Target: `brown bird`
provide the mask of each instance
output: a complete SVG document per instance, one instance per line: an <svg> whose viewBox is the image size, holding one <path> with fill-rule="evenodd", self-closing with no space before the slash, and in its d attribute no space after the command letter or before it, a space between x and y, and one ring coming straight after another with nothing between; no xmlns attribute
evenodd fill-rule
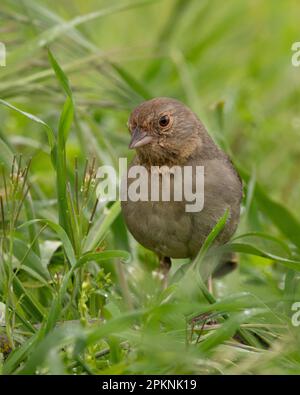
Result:
<svg viewBox="0 0 300 395"><path fill-rule="evenodd" d="M182 103L172 98L159 97L142 103L134 109L130 116L128 125L131 136L129 148L136 149L136 155L130 166L143 165L149 173L152 166L179 166L183 168L187 166L204 166L204 205L202 210L197 212L187 212L185 200L175 202L173 193L171 201L163 201L160 194L158 201L122 201L122 207L123 215L128 228L136 240L145 247L155 252L159 256L162 272L167 273L171 265L171 258L194 258L197 254L206 238L218 221L228 208L230 213L226 224L214 243L219 244L226 243L234 233L238 225L242 192L242 183L228 156L216 145L208 134L204 126L194 113ZM128 189L134 179L127 177ZM150 176L148 196L151 196Z"/></svg>

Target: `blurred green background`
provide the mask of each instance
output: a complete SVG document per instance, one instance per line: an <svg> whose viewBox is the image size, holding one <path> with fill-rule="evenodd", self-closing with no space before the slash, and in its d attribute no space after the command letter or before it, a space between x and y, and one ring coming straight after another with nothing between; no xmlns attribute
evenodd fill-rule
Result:
<svg viewBox="0 0 300 395"><path fill-rule="evenodd" d="M134 258L120 274L109 258L103 265L106 274L113 271L112 284L103 279L105 275L98 266L82 270L80 280L85 279L94 291L102 286L103 299L91 302L91 294L84 294L80 281L69 284L67 292L74 301L73 309L67 304L63 312L53 320L51 330L39 333L37 342L51 351L51 341L43 342L55 326L55 320L93 319L100 314L119 319L125 311L149 306L153 309L145 329L140 322L140 333L149 335L142 344L138 342L132 328L125 331L125 338L115 336L81 351L85 357L63 356L58 350L52 362L30 350L21 359L11 352L2 370L11 373L17 371L33 372L44 363L44 372L69 372L76 364L79 373L103 372L114 373L208 373L212 372L245 373L299 373L298 333L291 325L291 304L299 299L300 199L299 177L300 155L300 68L291 66L292 44L300 40L299 21L299 5L297 1L250 0L246 1L187 0L127 1L83 0L62 1L2 0L0 8L0 41L6 45L7 53L6 67L0 67L0 99L4 100L0 109L1 157L9 173L10 150L18 157L22 153L23 163L32 158L29 174L34 212L30 218L27 210L22 211L18 223L6 229L11 241L20 238L30 252L36 240L28 238L25 231L14 227L34 218L45 218L58 223L56 186L58 174L52 166L47 135L43 126L22 113L7 108L7 103L42 119L57 133L60 116L66 95L57 80L47 53L47 46L67 76L73 93L75 112L66 147L66 177L74 188L74 162L77 157L80 175L84 169L86 158L91 162L95 156L97 164L117 164L118 158L133 154L128 152L129 137L126 124L129 113L140 101L157 96L175 97L190 106L201 119L216 142L230 154L241 173L245 186L245 198L238 235L254 232L262 233L248 236L249 244L231 248L240 253L240 269L215 283L214 292L222 306L211 310L237 314L247 307L255 310L259 299L269 311L261 318L237 319L231 330L241 324L256 326L255 337L262 336L267 345L276 342L275 350L264 346L262 351L247 349L241 358L234 345L224 349L222 345L233 333L226 327L217 340L208 340L215 327L206 334L209 345L198 348L194 338L194 348L182 356L183 339L175 336L176 331L183 331L183 317L193 314L193 307L203 312L207 307L199 295L194 300L200 305L187 307L190 295L181 295L183 302L176 311L167 311L168 323L160 315L162 299L158 283L152 288L151 268L156 265L154 256L138 246L126 232L120 216L114 216L93 247L130 252ZM22 298L8 289L13 271L12 262L24 259L17 254L6 251L2 243L2 264L7 264L11 271L2 282L1 300L11 312L5 316L10 323L3 331L8 338L12 349L19 349L35 332L35 324L44 323L54 292L55 280L43 294L37 294L27 277L19 278L31 298L36 297L44 309L44 318L31 317L26 309L19 308ZM49 229L37 234L41 249L52 243L46 258L41 254L40 259L44 266L57 265L66 259L66 254L52 244L60 237ZM98 206L96 218L98 228L103 222L103 207ZM151 346L158 338L163 340L166 353ZM85 251L73 241L76 258L80 259ZM79 318L76 308L80 303L84 306ZM88 221L88 213L84 212L79 221ZM95 357L102 349L109 350L104 356ZM246 295L247 304L241 292L249 292L254 301ZM63 276L68 272L65 267L57 271ZM229 362L223 362L222 352L226 352ZM9 217L9 202L3 203ZM161 319L165 326L161 335L160 328ZM30 324L24 334L24 321ZM173 361L182 358L181 363L173 365ZM132 298L125 308L122 302ZM56 356L60 362L61 369L56 366Z"/></svg>
<svg viewBox="0 0 300 395"><path fill-rule="evenodd" d="M1 8L1 41L6 43L8 55L7 68L1 70L1 98L17 100L25 108L45 118L56 116L62 98L51 78L40 78L36 74L47 69L47 56L41 47L43 38L49 42L59 61L66 70L72 85L79 114L83 112L94 118L107 135L111 134L121 142L115 148L127 152L124 143L127 138L125 123L130 109L143 99L143 95L176 97L192 107L205 123L211 134L220 140L224 139L240 162L250 171L254 170L270 194L286 204L297 214L300 202L297 176L299 164L299 85L300 72L291 63L291 44L299 39L298 8L296 1L281 2L275 1L249 1L241 2L233 0L223 3L216 1L166 1L148 1L143 5L122 1L63 1L58 4L44 1L3 1ZM42 144L44 136L37 131L30 131L23 123L24 119L16 120L4 110L1 117L3 134L14 137L20 134ZM215 122L214 108L219 101L224 101L225 128L221 130ZM111 65L110 61L137 80L140 89L134 91ZM61 32L50 28L59 21L69 21L82 15L74 34L74 29L61 27ZM76 152L80 150L74 136L70 144ZM39 172L42 172L43 162L39 161ZM104 10L104 15L96 15L100 10ZM26 76L37 77L23 81ZM90 18L83 20L88 13Z"/></svg>

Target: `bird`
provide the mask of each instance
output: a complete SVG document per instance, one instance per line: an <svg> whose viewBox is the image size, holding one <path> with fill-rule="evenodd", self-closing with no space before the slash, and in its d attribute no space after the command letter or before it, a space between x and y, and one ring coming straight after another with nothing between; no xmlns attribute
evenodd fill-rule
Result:
<svg viewBox="0 0 300 395"><path fill-rule="evenodd" d="M183 197L182 201L163 201L160 193L158 200L134 201L127 199L120 202L125 223L133 237L144 247L156 253L159 258L160 271L166 277L171 267L171 259L184 258L195 259L205 240L227 209L229 213L225 226L214 241L215 246L227 243L235 232L239 222L241 201L243 193L242 181L229 156L216 144L208 133L204 125L194 112L184 104L178 100L166 97L158 97L143 102L133 109L129 117L128 126L131 137L129 148L135 149L136 154L128 168L126 185L128 189L133 181L129 176L130 168L134 166L143 166L149 174L153 167L165 168L170 169L174 166L178 166L182 169L186 166L204 166L204 201L202 210L195 212L187 212L186 207L186 202ZM151 190L150 180L147 184ZM235 261L230 262L235 267Z"/></svg>

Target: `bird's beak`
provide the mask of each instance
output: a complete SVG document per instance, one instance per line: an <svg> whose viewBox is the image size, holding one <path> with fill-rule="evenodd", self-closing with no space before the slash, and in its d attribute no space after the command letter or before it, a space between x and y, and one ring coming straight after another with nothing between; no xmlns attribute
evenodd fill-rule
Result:
<svg viewBox="0 0 300 395"><path fill-rule="evenodd" d="M149 143L153 140L153 137L149 135L148 134L137 127L133 132L132 137L129 146L130 150L131 149L137 148L145 145Z"/></svg>

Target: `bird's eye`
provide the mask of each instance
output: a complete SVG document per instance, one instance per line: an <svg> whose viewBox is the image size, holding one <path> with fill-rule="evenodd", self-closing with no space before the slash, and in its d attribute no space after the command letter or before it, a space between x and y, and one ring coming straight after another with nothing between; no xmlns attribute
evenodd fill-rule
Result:
<svg viewBox="0 0 300 395"><path fill-rule="evenodd" d="M162 115L164 116L160 117L159 122L159 124L161 127L165 127L169 125L170 121L170 117L167 115Z"/></svg>

